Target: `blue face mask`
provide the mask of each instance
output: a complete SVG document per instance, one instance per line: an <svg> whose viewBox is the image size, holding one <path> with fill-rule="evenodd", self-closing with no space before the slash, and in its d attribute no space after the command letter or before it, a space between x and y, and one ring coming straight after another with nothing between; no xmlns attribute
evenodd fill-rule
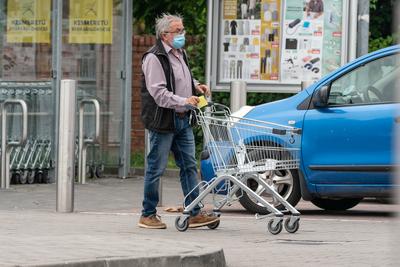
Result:
<svg viewBox="0 0 400 267"><path fill-rule="evenodd" d="M185 44L185 35L183 34L179 34L181 35L176 35L173 40L172 45L175 49L179 49L183 47Z"/></svg>

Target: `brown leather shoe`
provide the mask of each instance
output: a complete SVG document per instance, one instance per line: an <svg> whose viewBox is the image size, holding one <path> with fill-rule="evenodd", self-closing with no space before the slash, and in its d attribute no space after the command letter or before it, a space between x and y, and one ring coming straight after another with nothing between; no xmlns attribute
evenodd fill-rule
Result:
<svg viewBox="0 0 400 267"><path fill-rule="evenodd" d="M139 221L138 226L142 228L153 229L166 229L166 224L161 221L161 217L160 216L156 214L151 214L153 215L147 216L149 217L141 216Z"/></svg>
<svg viewBox="0 0 400 267"><path fill-rule="evenodd" d="M212 215L210 215L204 212L202 212L197 215L192 217L189 217L189 228L193 228L205 226L215 223L219 221L219 217Z"/></svg>

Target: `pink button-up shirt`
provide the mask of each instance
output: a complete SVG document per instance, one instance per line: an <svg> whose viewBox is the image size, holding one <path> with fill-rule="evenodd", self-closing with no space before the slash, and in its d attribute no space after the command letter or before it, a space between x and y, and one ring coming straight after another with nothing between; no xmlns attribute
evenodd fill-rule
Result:
<svg viewBox="0 0 400 267"><path fill-rule="evenodd" d="M151 53L147 54L143 61L142 68L145 78L147 88L150 94L154 99L157 105L166 108L174 109L178 112L183 112L187 110L185 107L186 99L192 95L192 78L189 69L184 61L182 50L175 50L165 43L163 41L162 43L168 55L170 63L171 64L175 79L175 94L172 92L167 90L167 81L161 64L156 55ZM194 80L194 81L197 86L198 82Z"/></svg>

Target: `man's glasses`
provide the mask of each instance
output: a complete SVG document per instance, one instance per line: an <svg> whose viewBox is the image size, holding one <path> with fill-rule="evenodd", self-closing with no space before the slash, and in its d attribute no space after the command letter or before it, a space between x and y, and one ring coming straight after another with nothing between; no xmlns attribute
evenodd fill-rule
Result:
<svg viewBox="0 0 400 267"><path fill-rule="evenodd" d="M182 34L185 35L186 33L185 29L178 29L175 31L166 31L165 33Z"/></svg>

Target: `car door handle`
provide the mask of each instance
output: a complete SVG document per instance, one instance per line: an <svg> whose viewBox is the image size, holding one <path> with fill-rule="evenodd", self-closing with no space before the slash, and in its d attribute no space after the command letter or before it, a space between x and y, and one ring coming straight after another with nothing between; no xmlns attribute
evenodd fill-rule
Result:
<svg viewBox="0 0 400 267"><path fill-rule="evenodd" d="M396 123L400 123L400 117L395 117L395 121Z"/></svg>

